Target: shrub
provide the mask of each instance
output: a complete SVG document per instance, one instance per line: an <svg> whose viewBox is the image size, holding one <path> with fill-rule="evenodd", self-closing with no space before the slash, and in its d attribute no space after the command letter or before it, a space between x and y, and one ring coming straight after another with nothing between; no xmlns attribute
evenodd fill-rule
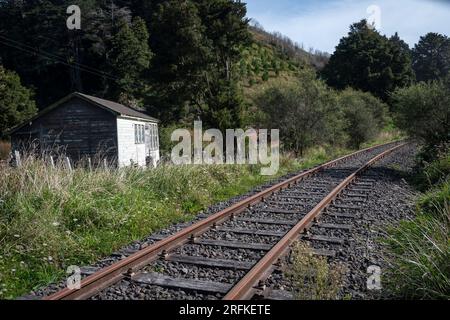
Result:
<svg viewBox="0 0 450 320"><path fill-rule="evenodd" d="M346 89L339 94L339 103L341 110L343 110L344 117L346 124L344 129L348 137L348 142L351 147L359 148L363 142L369 141L377 136L386 124L387 118L387 106L369 93L366 93L352 89Z"/></svg>
<svg viewBox="0 0 450 320"><path fill-rule="evenodd" d="M302 157L306 149L314 145L333 141L339 137L340 115L337 105L335 93L326 86L322 81L315 79L315 75L313 71L306 69L299 76L298 80L291 83L278 83L272 86L267 89L255 99L256 105L266 114L266 123L264 124L267 128L280 129L281 139L287 149L295 152Z"/></svg>
<svg viewBox="0 0 450 320"><path fill-rule="evenodd" d="M294 286L294 295L297 300L333 300L338 298L338 294L342 286L344 272L344 268L338 264L330 265L325 257L315 256L310 246L304 243L297 243L294 247L292 254L292 267L286 272L287 277L291 280Z"/></svg>
<svg viewBox="0 0 450 320"><path fill-rule="evenodd" d="M417 138L424 142L428 147L441 145L449 140L450 124L450 86L441 81L426 83L419 83L406 88L399 89L395 91L391 98L396 122L399 127L407 132L412 137Z"/></svg>

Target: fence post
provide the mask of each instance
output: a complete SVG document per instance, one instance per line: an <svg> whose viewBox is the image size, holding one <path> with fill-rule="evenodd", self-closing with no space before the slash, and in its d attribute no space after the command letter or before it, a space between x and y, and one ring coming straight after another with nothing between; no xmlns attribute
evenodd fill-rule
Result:
<svg viewBox="0 0 450 320"><path fill-rule="evenodd" d="M19 167L20 167L22 163L21 160L20 152L16 150L14 152L16 166Z"/></svg>
<svg viewBox="0 0 450 320"><path fill-rule="evenodd" d="M65 157L65 160L67 168L70 172L72 172L72 168L71 163L69 157Z"/></svg>
<svg viewBox="0 0 450 320"><path fill-rule="evenodd" d="M50 164L53 169L55 168L55 164L53 156L51 156L49 158L50 160Z"/></svg>
<svg viewBox="0 0 450 320"><path fill-rule="evenodd" d="M104 165L104 169L107 170L108 169L108 165L106 157L103 162L105 163L103 163Z"/></svg>
<svg viewBox="0 0 450 320"><path fill-rule="evenodd" d="M88 167L89 171L92 171L92 164L91 159L92 158L88 157Z"/></svg>

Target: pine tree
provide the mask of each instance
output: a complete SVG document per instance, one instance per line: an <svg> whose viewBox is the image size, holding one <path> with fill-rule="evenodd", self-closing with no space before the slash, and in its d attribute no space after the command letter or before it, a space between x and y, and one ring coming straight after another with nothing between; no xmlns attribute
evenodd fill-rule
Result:
<svg viewBox="0 0 450 320"><path fill-rule="evenodd" d="M413 67L416 73L417 81L426 81L442 79L450 73L450 38L440 34L434 33L428 33L428 34L420 38L420 40L413 50Z"/></svg>
<svg viewBox="0 0 450 320"><path fill-rule="evenodd" d="M385 100L388 98L388 94L396 88L404 86L412 82L414 78L411 68L411 63L403 45L396 39L389 40L384 36L380 35L376 30L368 26L366 21L362 20L361 22L353 24L347 37L342 38L334 53L331 57L329 62L322 73L328 84L339 89L344 89L349 86L358 89L372 93Z"/></svg>
<svg viewBox="0 0 450 320"><path fill-rule="evenodd" d="M117 99L122 95L129 99L138 98L134 95L139 95L139 91L143 89L144 84L141 80L142 73L150 66L150 62L152 55L148 45L148 41L149 35L144 21L140 18L135 18L130 26L125 20L121 22L118 32L114 36L112 40L112 46L109 55L109 62L113 73L118 79L112 89L111 95Z"/></svg>

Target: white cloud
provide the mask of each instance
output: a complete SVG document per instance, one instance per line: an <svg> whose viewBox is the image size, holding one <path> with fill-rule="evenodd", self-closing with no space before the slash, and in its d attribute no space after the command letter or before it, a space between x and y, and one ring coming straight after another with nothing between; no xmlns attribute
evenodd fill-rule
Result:
<svg viewBox="0 0 450 320"><path fill-rule="evenodd" d="M345 0L343 1L330 1L311 4L307 7L301 8L294 6L291 11L286 12L286 6L283 7L283 12L271 11L262 9L260 2L259 10L251 10L253 6L249 7L249 16L257 20L269 31L278 31L288 36L295 41L304 44L305 48L311 47L332 53L340 38L347 34L351 24L369 16L366 9L371 5L378 5L381 9L381 28L380 32L389 36L397 31L402 39L412 46L418 41L419 37L429 32L437 32L447 34L450 30L450 5L434 1L412 0L381 0L377 1L369 0L357 1ZM261 0L247 0L251 2Z"/></svg>

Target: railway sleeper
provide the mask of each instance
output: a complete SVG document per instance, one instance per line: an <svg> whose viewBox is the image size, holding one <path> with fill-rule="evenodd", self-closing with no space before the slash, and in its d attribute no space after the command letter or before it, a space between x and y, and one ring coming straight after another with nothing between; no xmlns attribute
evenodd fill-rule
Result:
<svg viewBox="0 0 450 320"><path fill-rule="evenodd" d="M232 221L243 222L256 223L260 224L273 225L281 225L294 226L297 222L298 221L284 220L262 219L252 218L245 218L237 217Z"/></svg>
<svg viewBox="0 0 450 320"><path fill-rule="evenodd" d="M132 276L131 281L142 284L153 285L169 288L212 293L219 293L224 294L228 292L232 287L233 285L219 282L207 281L192 279L179 278L175 278L161 274L152 272L153 273L140 273Z"/></svg>
<svg viewBox="0 0 450 320"><path fill-rule="evenodd" d="M342 218L355 219L357 216L353 214L349 213L339 212L326 212L325 214L328 216L336 218Z"/></svg>
<svg viewBox="0 0 450 320"><path fill-rule="evenodd" d="M247 243L241 242L227 241L221 240L197 239L193 242L196 244L201 245L213 246L230 248L245 249L254 250L265 251L269 251L273 246L274 245L259 243Z"/></svg>
<svg viewBox="0 0 450 320"><path fill-rule="evenodd" d="M275 231L265 230L245 229L234 228L218 227L217 226L216 231L223 232L241 234L255 235L262 236L282 237L287 233L285 232Z"/></svg>
<svg viewBox="0 0 450 320"><path fill-rule="evenodd" d="M189 256L183 255L171 254L164 258L168 261L201 266L214 267L226 269L241 270L248 270L252 268L252 266L256 264L256 261L237 261L224 259L208 258L203 257L199 256Z"/></svg>
<svg viewBox="0 0 450 320"><path fill-rule="evenodd" d="M324 223L323 223L318 223L312 226L314 229L314 227L328 229L332 229L349 231L353 230L351 225L340 224Z"/></svg>
<svg viewBox="0 0 450 320"><path fill-rule="evenodd" d="M290 210L275 208L270 207L266 208L260 209L260 211L265 212L276 214L299 214L301 213L300 210Z"/></svg>
<svg viewBox="0 0 450 320"><path fill-rule="evenodd" d="M345 244L345 240L343 239L321 235L306 235L302 237L304 238L303 239L311 241L316 241L329 243L343 245Z"/></svg>

